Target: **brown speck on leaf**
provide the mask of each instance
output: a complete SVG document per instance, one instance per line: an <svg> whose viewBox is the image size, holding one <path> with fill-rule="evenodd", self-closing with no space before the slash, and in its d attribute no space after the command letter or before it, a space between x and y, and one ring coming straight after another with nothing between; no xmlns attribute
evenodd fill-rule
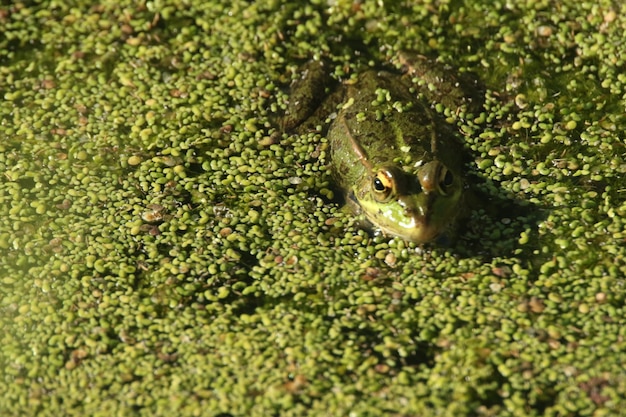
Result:
<svg viewBox="0 0 626 417"><path fill-rule="evenodd" d="M226 237L233 233L232 228L228 227L223 227L219 232L220 236L222 237Z"/></svg>
<svg viewBox="0 0 626 417"><path fill-rule="evenodd" d="M174 97L175 98L183 98L187 97L188 94L185 92L179 89L171 89L170 92L170 96Z"/></svg>
<svg viewBox="0 0 626 417"><path fill-rule="evenodd" d="M383 374L385 374L389 372L390 368L388 365L384 364L377 364L375 367L376 372Z"/></svg>
<svg viewBox="0 0 626 417"><path fill-rule="evenodd" d="M64 199L61 203L56 205L56 208L63 210L66 210L70 208L72 204L70 200L68 199Z"/></svg>
<svg viewBox="0 0 626 417"><path fill-rule="evenodd" d="M505 267L496 267L492 268L492 273L497 276L500 277L506 277L510 275L512 271L510 270L512 269L507 266L503 266Z"/></svg>
<svg viewBox="0 0 626 417"><path fill-rule="evenodd" d="M199 74L196 78L198 80L213 80L217 78L216 74L214 73L209 71L205 71L205 72Z"/></svg>
<svg viewBox="0 0 626 417"><path fill-rule="evenodd" d="M530 308L531 311L535 313L541 313L545 309L545 305L542 300L536 297L531 297L531 298L528 304Z"/></svg>
<svg viewBox="0 0 626 417"><path fill-rule="evenodd" d="M391 252L385 256L384 261L388 266L392 267L396 266L397 262L397 258L396 255Z"/></svg>
<svg viewBox="0 0 626 417"><path fill-rule="evenodd" d="M178 355L176 354L169 354L162 352L158 352L157 355L158 359L159 359L164 362L169 363L175 362L177 359Z"/></svg>
<svg viewBox="0 0 626 417"><path fill-rule="evenodd" d="M122 24L120 27L121 32L126 35L129 35L133 33L134 31L134 29L128 24Z"/></svg>
<svg viewBox="0 0 626 417"><path fill-rule="evenodd" d="M475 276L475 273L471 272L467 272L469 273L465 273L461 274L462 281L465 282L471 279Z"/></svg>
<svg viewBox="0 0 626 417"><path fill-rule="evenodd" d="M67 130L62 128L54 128L50 130L50 133L54 135L63 136L67 135Z"/></svg>
<svg viewBox="0 0 626 417"><path fill-rule="evenodd" d="M380 274L380 270L377 268L368 267L365 271L365 272L361 277L362 280L367 281L371 281L377 278Z"/></svg>
<svg viewBox="0 0 626 417"><path fill-rule="evenodd" d="M41 87L45 89L52 89L56 87L56 84L54 80L48 79L46 79L41 82Z"/></svg>
<svg viewBox="0 0 626 417"><path fill-rule="evenodd" d="M608 24L608 23L612 23L617 17L617 13L613 10L609 10L604 16L604 22Z"/></svg>
<svg viewBox="0 0 626 417"><path fill-rule="evenodd" d="M602 389L609 384L608 380L602 377L596 377L592 378L588 381L580 383L579 386L589 397L596 405L600 406L611 399L606 395L602 395Z"/></svg>
<svg viewBox="0 0 626 417"><path fill-rule="evenodd" d="M300 374L296 374L292 379L288 381L284 384L284 388L288 391L292 393L298 392L299 391L308 384L306 377Z"/></svg>

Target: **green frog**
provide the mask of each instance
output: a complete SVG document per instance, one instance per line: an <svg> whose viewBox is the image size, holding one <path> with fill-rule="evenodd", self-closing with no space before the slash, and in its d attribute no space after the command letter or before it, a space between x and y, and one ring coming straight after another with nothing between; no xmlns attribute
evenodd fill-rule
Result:
<svg viewBox="0 0 626 417"><path fill-rule="evenodd" d="M421 57L417 60L404 60L406 71L402 74L384 70L368 69L334 89L325 100L314 91L329 90L322 63L309 63L303 72L303 76L292 85L289 107L283 124L286 129L310 130L317 126L327 126L332 171L337 186L345 192L346 201L356 214L362 214L373 227L386 235L395 236L419 244L432 241L446 232L462 212L465 183L463 173L463 150L453 128L438 116L427 101L433 96L432 80L454 80L439 89L452 104L467 104L472 100L453 89L460 84L448 75L433 73L439 66ZM413 77L421 78L431 87L423 92L428 100L419 100Z"/></svg>

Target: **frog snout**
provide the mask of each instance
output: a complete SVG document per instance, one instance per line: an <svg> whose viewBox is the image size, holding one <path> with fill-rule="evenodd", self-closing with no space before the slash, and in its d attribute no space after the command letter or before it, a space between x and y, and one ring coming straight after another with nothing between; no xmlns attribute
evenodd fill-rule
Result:
<svg viewBox="0 0 626 417"><path fill-rule="evenodd" d="M452 173L444 164L437 160L426 163L418 173L418 178L424 194L437 193L443 195L447 195L449 188L454 184L454 177Z"/></svg>

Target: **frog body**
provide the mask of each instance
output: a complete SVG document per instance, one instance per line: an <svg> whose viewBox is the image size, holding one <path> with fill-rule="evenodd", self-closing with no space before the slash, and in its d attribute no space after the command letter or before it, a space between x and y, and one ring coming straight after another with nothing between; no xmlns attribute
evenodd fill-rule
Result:
<svg viewBox="0 0 626 417"><path fill-rule="evenodd" d="M331 94L335 103L327 133L330 146L331 166L336 185L345 192L346 200L356 212L364 215L368 222L383 233L417 243L430 242L445 232L458 216L463 204L463 150L451 127L432 111L429 104L419 100L409 76L371 69L363 72L355 79L345 83ZM308 120L308 126L318 124L317 120ZM329 116L327 109L322 115Z"/></svg>

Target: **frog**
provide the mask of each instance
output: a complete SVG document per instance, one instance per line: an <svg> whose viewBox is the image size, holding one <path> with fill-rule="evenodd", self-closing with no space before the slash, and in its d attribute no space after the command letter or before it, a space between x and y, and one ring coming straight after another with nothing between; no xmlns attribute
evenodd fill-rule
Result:
<svg viewBox="0 0 626 417"><path fill-rule="evenodd" d="M448 107L467 107L478 102L464 92L455 76L449 74L449 69L422 56L405 54L399 60L403 67L400 71L389 68L368 68L333 88L329 87L323 61L309 62L299 78L291 85L292 92L283 125L285 130L312 131L321 126L330 146L330 167L335 185L343 194L349 210L364 219L365 228L384 235L420 244L446 239L464 212L464 196L468 187L464 173L464 151L454 127L445 121L435 110L435 103L429 100L438 97L432 82L444 81L438 91ZM319 90L328 92L327 97L320 96ZM414 82L416 78L427 88L421 90L420 82Z"/></svg>

